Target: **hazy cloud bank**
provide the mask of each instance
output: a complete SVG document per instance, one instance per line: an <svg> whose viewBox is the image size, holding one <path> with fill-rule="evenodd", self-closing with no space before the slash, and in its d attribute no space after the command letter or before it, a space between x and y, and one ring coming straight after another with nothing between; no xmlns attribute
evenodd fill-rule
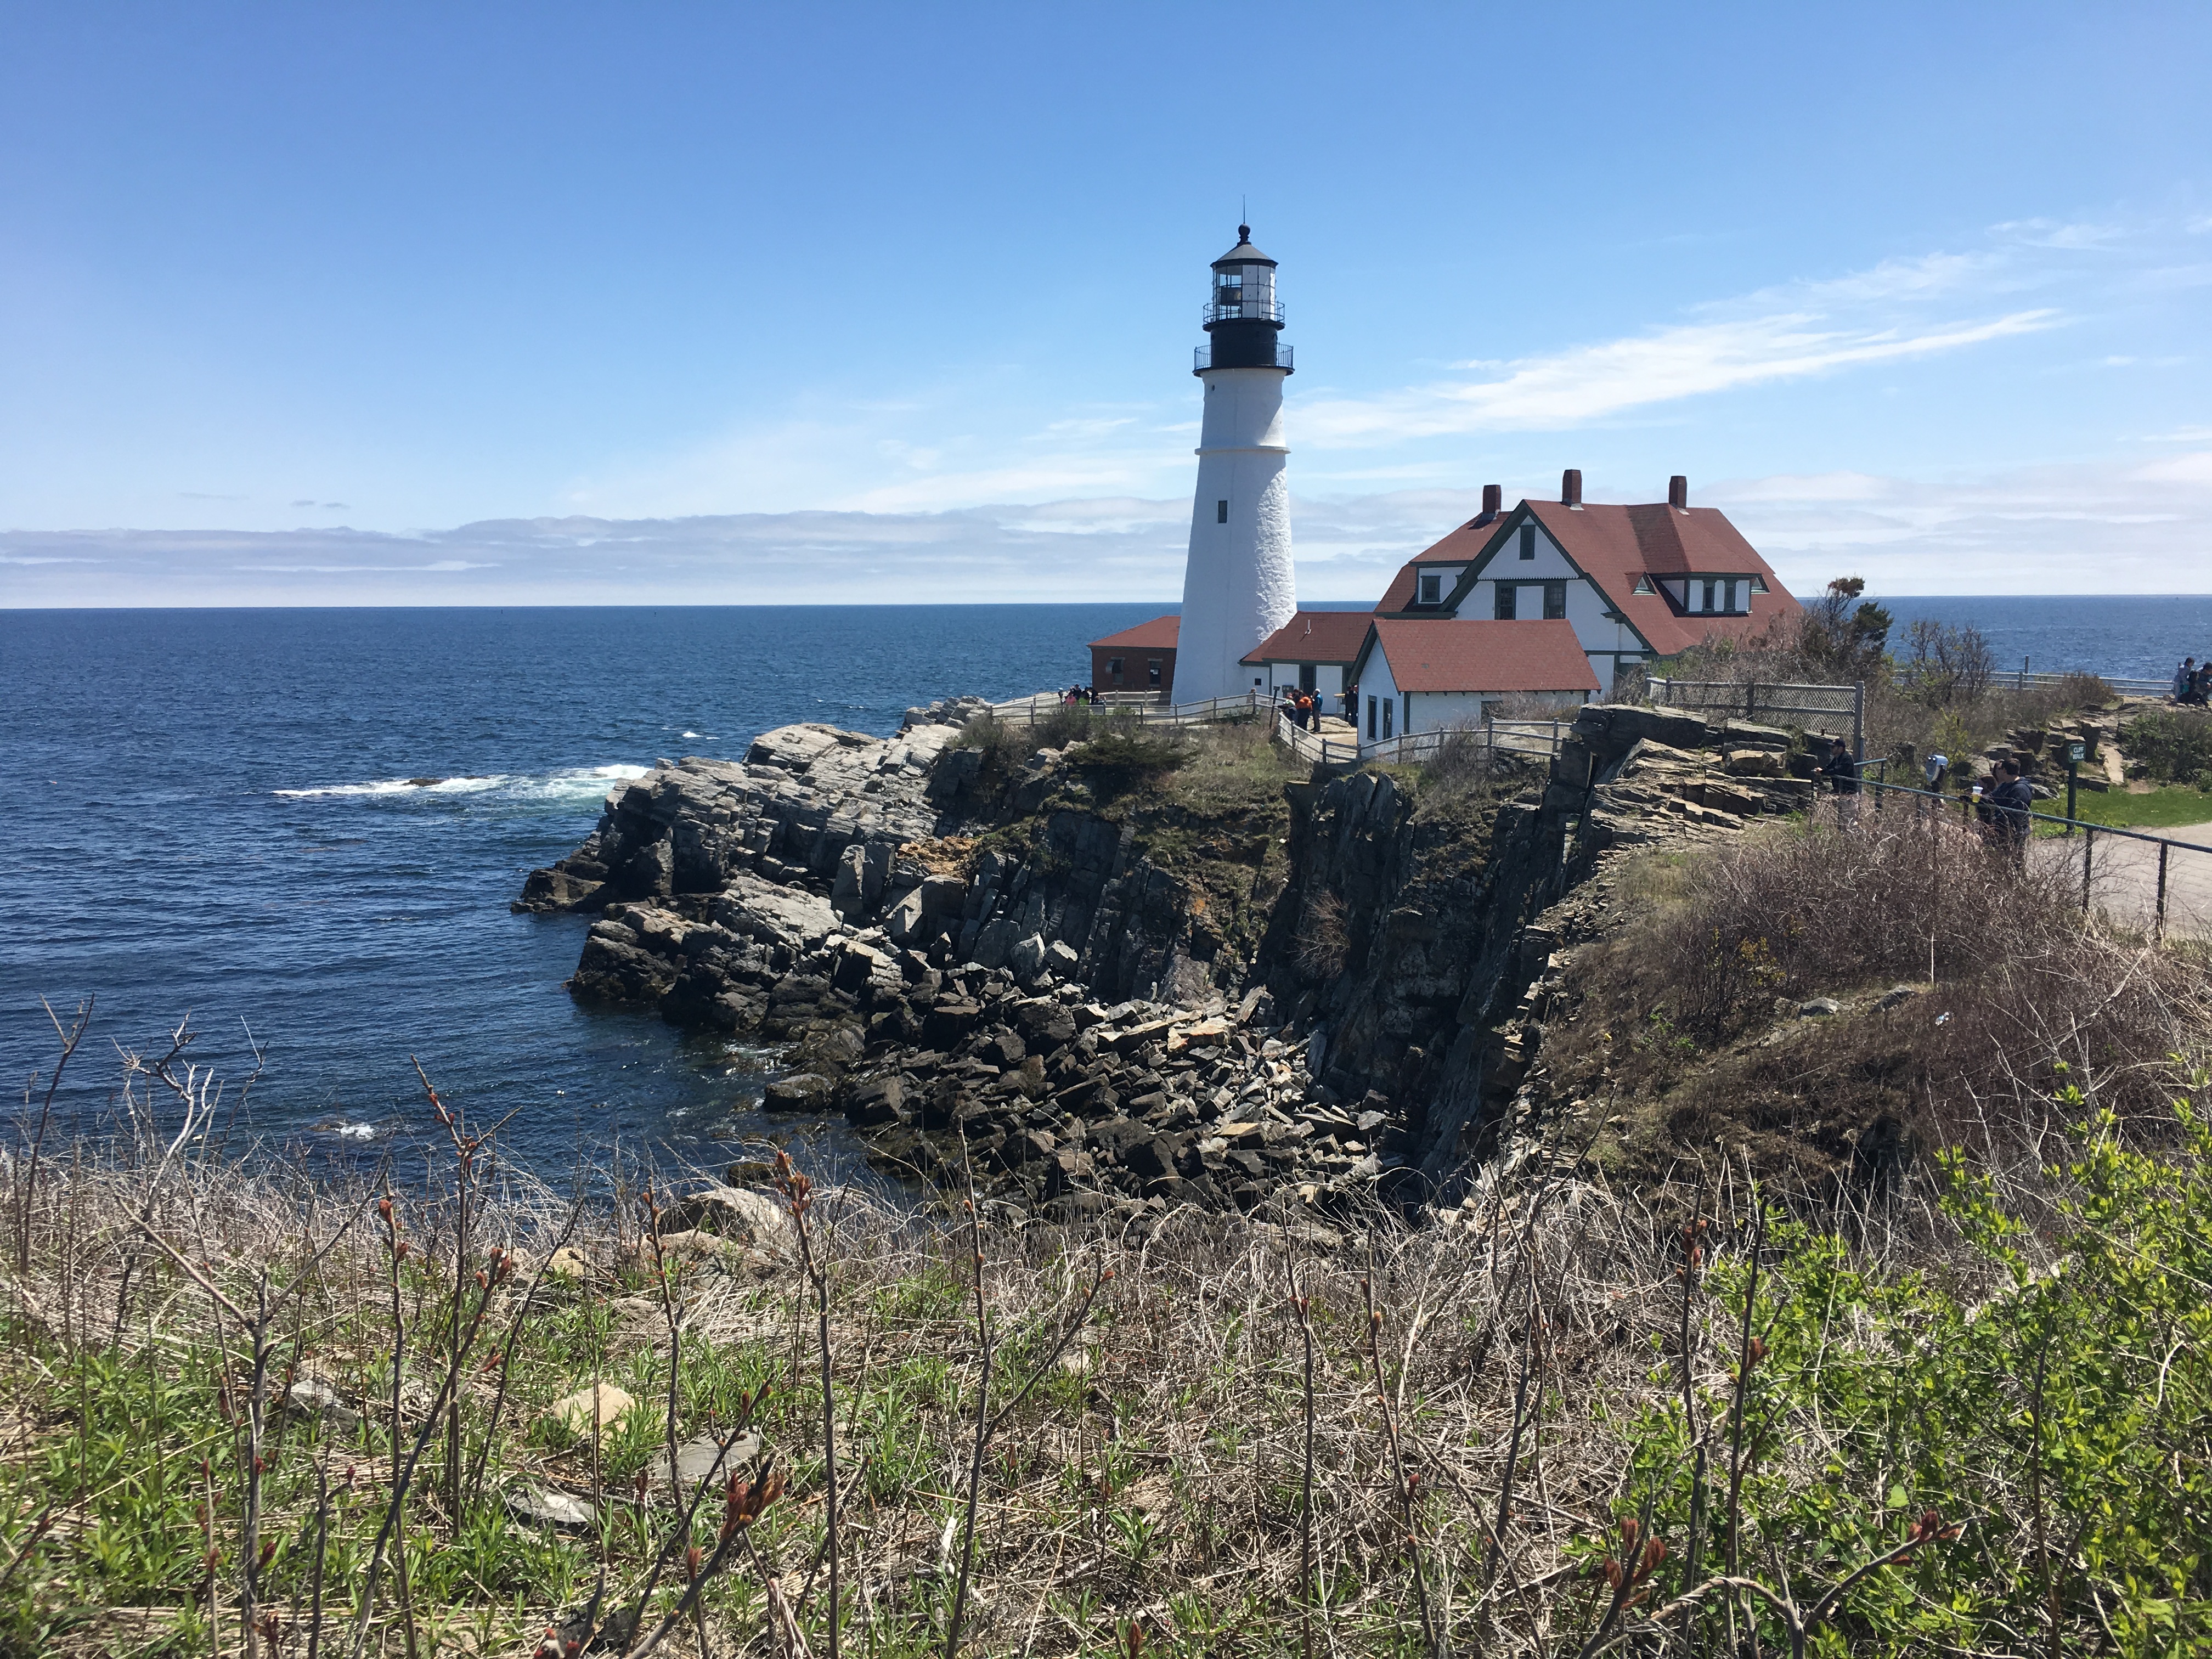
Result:
<svg viewBox="0 0 2212 1659"><path fill-rule="evenodd" d="M487 520L415 535L314 528L287 532L133 531L0 533L0 605L646 604L1020 602L1178 599L1190 507L1185 499L1101 496L929 513L812 512L626 520L584 517ZM1850 570L1890 592L2177 592L2212 589L2212 449L2186 448L2127 464L2050 466L1929 482L1846 472L1723 481L1698 487L1697 501L1724 507L1796 589ZM1378 594L1391 569L1479 509L1478 489L1402 489L1293 504L1300 592L1311 599L1353 599ZM1592 500L1637 499L1634 479L1611 485L1601 473L1588 480ZM1552 493L1554 483L1509 482L1506 498Z"/></svg>

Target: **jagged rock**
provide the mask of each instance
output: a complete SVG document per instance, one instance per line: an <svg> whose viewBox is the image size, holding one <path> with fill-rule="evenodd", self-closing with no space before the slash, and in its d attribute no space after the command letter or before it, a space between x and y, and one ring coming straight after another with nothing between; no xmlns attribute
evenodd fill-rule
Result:
<svg viewBox="0 0 2212 1659"><path fill-rule="evenodd" d="M787 1207L779 1200L741 1188L716 1185L690 1194L671 1208L666 1224L675 1228L702 1227L764 1249L784 1250L795 1246L795 1224Z"/></svg>
<svg viewBox="0 0 2212 1659"><path fill-rule="evenodd" d="M1034 984L1044 969L1047 954L1045 943L1041 935L1032 933L1018 941L1006 953L1006 964L1018 982L1025 986Z"/></svg>
<svg viewBox="0 0 2212 1659"><path fill-rule="evenodd" d="M1818 997L1797 1004L1796 1012L1799 1017L1808 1018L1832 1017L1841 1012L1842 1006L1835 998Z"/></svg>
<svg viewBox="0 0 2212 1659"><path fill-rule="evenodd" d="M1783 754L1770 750L1748 748L1729 751L1724 757L1724 769L1732 776L1780 777L1784 770Z"/></svg>
<svg viewBox="0 0 2212 1659"><path fill-rule="evenodd" d="M844 1110L848 1121L856 1128L867 1129L902 1122L907 1120L902 1079L894 1074L866 1080L849 1088L844 1095Z"/></svg>
<svg viewBox="0 0 2212 1659"><path fill-rule="evenodd" d="M1913 985L1898 984L1882 994L1873 1006L1879 1011L1889 1011L1923 994L1921 988Z"/></svg>
<svg viewBox="0 0 2212 1659"><path fill-rule="evenodd" d="M286 1390L283 1400L288 1407L306 1416L319 1417L340 1428L349 1428L360 1421L360 1413L348 1404L325 1379L311 1376L295 1377Z"/></svg>
<svg viewBox="0 0 2212 1659"><path fill-rule="evenodd" d="M824 1106L833 1087L831 1079L817 1073L802 1073L775 1079L765 1087L763 1103L763 1109L772 1112L805 1112L819 1110Z"/></svg>
<svg viewBox="0 0 2212 1659"><path fill-rule="evenodd" d="M725 1443L706 1435L689 1441L678 1449L674 1467L678 1484L690 1488L710 1477L720 1480L743 1469L760 1456L765 1444L758 1432L748 1431ZM665 1468L665 1455L660 1468Z"/></svg>
<svg viewBox="0 0 2212 1659"><path fill-rule="evenodd" d="M507 1487L502 1495L506 1508L517 1517L532 1524L582 1528L595 1526L598 1517L593 1506L583 1499L546 1485L531 1482Z"/></svg>

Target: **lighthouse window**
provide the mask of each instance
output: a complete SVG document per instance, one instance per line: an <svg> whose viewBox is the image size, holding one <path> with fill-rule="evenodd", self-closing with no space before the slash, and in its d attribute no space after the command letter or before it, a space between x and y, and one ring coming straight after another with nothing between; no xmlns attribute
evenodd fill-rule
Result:
<svg viewBox="0 0 2212 1659"><path fill-rule="evenodd" d="M1229 503L1227 500L1222 499L1217 501L1217 524L1227 524L1229 516Z"/></svg>

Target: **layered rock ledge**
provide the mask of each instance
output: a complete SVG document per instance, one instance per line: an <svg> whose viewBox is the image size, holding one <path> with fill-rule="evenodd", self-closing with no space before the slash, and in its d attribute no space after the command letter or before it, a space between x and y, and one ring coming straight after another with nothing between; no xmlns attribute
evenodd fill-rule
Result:
<svg viewBox="0 0 2212 1659"><path fill-rule="evenodd" d="M971 704L910 712L907 730L884 739L804 724L764 733L738 763L684 757L611 792L598 829L574 855L531 875L516 908L596 914L570 988L583 999L656 1008L670 1021L789 1045L766 1110L844 1116L882 1168L940 1184L964 1182L1063 1219L1184 1203L1251 1212L1445 1201L1515 1110L1539 1040L1529 999L1557 963L1577 909L1561 903L1611 851L1656 839L1726 834L1759 813L1802 810L1812 792L1792 733L1638 708L1589 707L1549 768L1497 774L1461 799L1375 771L1282 779L1227 816L1170 826L1103 799L1077 759L1046 747L1022 760L954 740Z"/></svg>

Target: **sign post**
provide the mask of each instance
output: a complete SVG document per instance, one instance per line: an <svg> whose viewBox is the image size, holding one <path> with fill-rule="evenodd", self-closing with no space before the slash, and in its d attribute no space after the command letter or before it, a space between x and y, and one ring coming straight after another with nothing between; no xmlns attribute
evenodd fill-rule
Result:
<svg viewBox="0 0 2212 1659"><path fill-rule="evenodd" d="M2085 755L2085 744L2076 742L2069 745L2069 757L2067 804L2068 827L2066 832L2069 836L2073 835L2076 814L2076 797L2079 765Z"/></svg>

